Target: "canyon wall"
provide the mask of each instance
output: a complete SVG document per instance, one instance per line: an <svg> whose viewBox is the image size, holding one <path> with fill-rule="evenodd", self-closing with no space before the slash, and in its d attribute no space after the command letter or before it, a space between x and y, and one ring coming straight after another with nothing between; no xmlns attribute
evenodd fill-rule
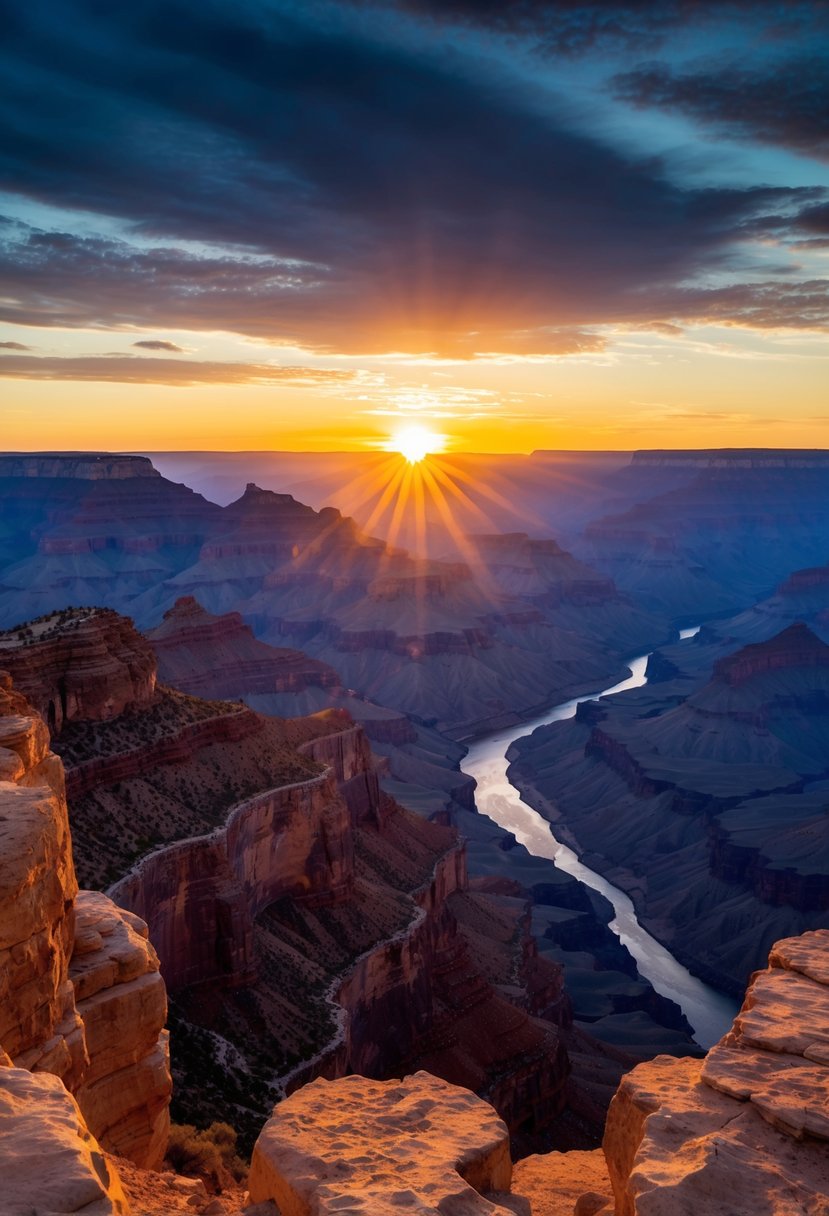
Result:
<svg viewBox="0 0 829 1216"><path fill-rule="evenodd" d="M108 891L112 900L146 920L171 992L211 980L231 985L254 982L253 924L259 913L285 895L329 903L347 896L353 877L349 800L357 807L371 807L371 789L376 787L370 751L360 728L353 728L301 744L298 750L327 765L329 771L318 777L264 791L232 807L225 825L206 835L178 841L147 855Z"/></svg>
<svg viewBox="0 0 829 1216"><path fill-rule="evenodd" d="M106 609L68 609L0 634L0 665L11 673L15 686L46 721L53 736L59 733L65 723L80 719L98 721L112 719L128 709L151 702L156 683L156 664L152 649L128 619Z"/></svg>
<svg viewBox="0 0 829 1216"><path fill-rule="evenodd" d="M161 624L146 633L158 658L160 680L190 694L216 699L276 693L297 693L310 687L335 688L341 683L334 669L294 649L272 647L257 640L238 612L215 615L206 612L193 596L183 596L165 613Z"/></svg>
<svg viewBox="0 0 829 1216"><path fill-rule="evenodd" d="M54 1074L76 1098L91 1133L107 1148L146 1166L159 1165L165 1151L171 1083L167 1061L166 996L154 950L147 940L147 926L99 893L77 892L61 761L50 752L47 727L2 672L0 679L0 1034L0 1044L19 1069Z"/></svg>

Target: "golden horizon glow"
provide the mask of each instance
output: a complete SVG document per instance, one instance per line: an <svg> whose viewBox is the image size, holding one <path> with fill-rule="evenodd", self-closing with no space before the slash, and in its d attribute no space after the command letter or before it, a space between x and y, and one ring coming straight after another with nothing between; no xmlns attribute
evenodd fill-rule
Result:
<svg viewBox="0 0 829 1216"><path fill-rule="evenodd" d="M419 424L412 424L395 432L386 445L386 450L398 453L410 464L418 464L428 456L441 453L445 446L446 437Z"/></svg>

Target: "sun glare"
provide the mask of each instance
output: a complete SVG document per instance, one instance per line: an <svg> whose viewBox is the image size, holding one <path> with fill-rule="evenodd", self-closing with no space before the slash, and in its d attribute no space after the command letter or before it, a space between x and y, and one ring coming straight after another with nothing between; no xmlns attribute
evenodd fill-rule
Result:
<svg viewBox="0 0 829 1216"><path fill-rule="evenodd" d="M439 453L443 449L444 441L442 436L420 425L411 425L397 432L390 440L388 446L389 450L398 452L411 464L419 463L429 454Z"/></svg>

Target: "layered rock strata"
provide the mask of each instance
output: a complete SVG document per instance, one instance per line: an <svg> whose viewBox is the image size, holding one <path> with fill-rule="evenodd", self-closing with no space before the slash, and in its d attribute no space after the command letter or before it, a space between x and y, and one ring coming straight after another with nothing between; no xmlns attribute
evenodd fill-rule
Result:
<svg viewBox="0 0 829 1216"><path fill-rule="evenodd" d="M70 605L97 603L128 613L143 626L152 626L183 597L194 596L213 614L242 613L259 638L277 647L300 646L318 663L332 664L347 686L381 704L462 735L515 719L618 670L620 657L650 636L667 636L668 627L612 593L610 583L550 544L514 537L516 549L533 550L527 586L541 589L543 604L516 592L506 566L503 588L482 559L472 570L467 562L415 558L366 534L331 506L317 512L285 493L272 493L249 483L241 498L222 508L156 474L148 462L49 456L0 465L0 498L15 524L0 537L0 622L8 624ZM296 681L315 680L321 672L302 661L294 674ZM252 678L263 679L262 655L249 655Z"/></svg>
<svg viewBox="0 0 829 1216"><path fill-rule="evenodd" d="M0 1043L19 1068L55 1075L77 1099L91 1133L107 1147L147 1166L161 1162L166 1144L170 1082L166 1051L166 994L145 924L99 894L77 891L61 762L49 749L48 729L3 673L0 683L0 833L3 842L0 885Z"/></svg>
<svg viewBox="0 0 829 1216"><path fill-rule="evenodd" d="M162 623L146 635L157 655L160 680L191 694L216 699L302 692L311 687L334 688L341 684L334 669L296 650L269 646L256 638L239 613L233 612L218 616L206 612L192 595L179 598L164 615Z"/></svg>
<svg viewBox="0 0 829 1216"><path fill-rule="evenodd" d="M129 709L151 703L156 684L156 665L152 649L128 619L107 609L66 609L0 634L0 665L11 673L16 687L30 702L47 723L53 737L60 732L65 724L77 720L104 721L115 717Z"/></svg>
<svg viewBox="0 0 829 1216"><path fill-rule="evenodd" d="M616 1216L674 1216L678 1213L716 1211L724 1216L743 1216L747 1212L827 1216L829 1205L829 931L818 931L775 943L767 969L755 976L731 1031L701 1062L668 1060L665 1056L638 1067L624 1079L610 1108L604 1142L616 1203Z"/></svg>

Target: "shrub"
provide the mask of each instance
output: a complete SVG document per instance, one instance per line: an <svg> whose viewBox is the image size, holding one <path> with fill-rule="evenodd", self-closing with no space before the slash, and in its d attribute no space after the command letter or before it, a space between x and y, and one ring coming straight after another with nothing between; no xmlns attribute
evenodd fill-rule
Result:
<svg viewBox="0 0 829 1216"><path fill-rule="evenodd" d="M176 1172L186 1175L200 1177L210 1193L220 1192L233 1182L242 1182L246 1176L246 1167L236 1151L237 1134L228 1123L215 1122L205 1129L198 1129L189 1124L171 1124L167 1154L167 1161Z"/></svg>

